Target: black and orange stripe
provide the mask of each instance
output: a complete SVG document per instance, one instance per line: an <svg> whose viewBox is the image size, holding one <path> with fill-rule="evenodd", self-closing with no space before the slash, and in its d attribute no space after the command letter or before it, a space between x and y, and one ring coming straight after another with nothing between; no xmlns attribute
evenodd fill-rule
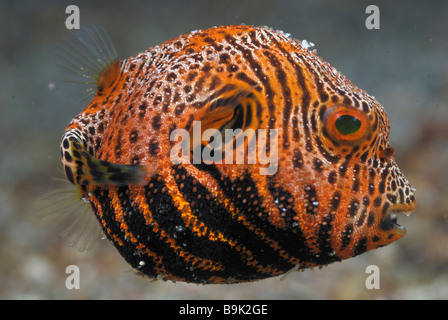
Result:
<svg viewBox="0 0 448 320"><path fill-rule="evenodd" d="M232 26L208 29L179 37L122 62L119 79L112 81L115 89L108 95L96 96L87 109L72 121L63 140L61 152L69 181L81 185L106 235L132 267L153 278L202 283L226 283L250 281L282 274L292 270L324 265L360 254L399 239L405 233L389 218L391 211L415 208L415 199L412 189L392 159L393 151L388 144L389 124L383 108L375 99L356 87L332 67L282 32L247 26ZM173 144L169 136L174 129L192 130L193 121L201 121L206 128L227 129L279 129L278 171L273 175L263 176L256 170L260 165L193 164L174 164L168 159ZM365 133L350 139L336 133L332 119L345 110L360 117ZM103 183L109 169L125 183ZM145 183L135 183L144 174Z"/></svg>

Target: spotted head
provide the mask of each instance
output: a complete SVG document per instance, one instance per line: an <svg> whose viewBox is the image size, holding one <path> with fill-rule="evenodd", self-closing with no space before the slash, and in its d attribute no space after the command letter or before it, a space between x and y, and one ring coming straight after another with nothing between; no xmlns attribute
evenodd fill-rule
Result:
<svg viewBox="0 0 448 320"><path fill-rule="evenodd" d="M320 183L327 185L324 189L327 197L329 211L326 213L330 216L336 211L333 228L333 247L338 249L338 256L342 258L350 257L378 247L384 246L403 237L407 230L397 223L397 213L410 213L416 206L414 190L399 169L394 159L394 150L389 143L389 121L383 108L375 99L360 91L353 91L342 94L330 93L327 103L318 103L315 113L319 114L320 126L316 126L316 133L313 139L313 147L321 156L312 160L314 169L324 173Z"/></svg>
<svg viewBox="0 0 448 320"><path fill-rule="evenodd" d="M389 143L390 124L384 108L376 99L354 85L336 70L310 52L306 58L300 57L300 68L304 80L299 86L302 92L297 115L291 117L291 128L288 140L290 167L286 170L284 179L301 182L302 190L296 193L296 204L300 203L308 215L305 221L314 221L317 227L310 234L309 238L321 263L330 262L355 256L364 252L387 245L406 235L406 229L397 223L397 213L408 214L416 208L415 191L401 172L394 159L394 150Z"/></svg>

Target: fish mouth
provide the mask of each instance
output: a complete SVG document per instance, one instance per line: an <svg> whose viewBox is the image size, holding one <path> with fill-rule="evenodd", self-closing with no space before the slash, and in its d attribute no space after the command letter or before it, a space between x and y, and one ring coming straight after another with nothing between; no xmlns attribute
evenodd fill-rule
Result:
<svg viewBox="0 0 448 320"><path fill-rule="evenodd" d="M413 211L414 211L416 207L415 201L414 203L403 205L402 204L389 207L385 215L380 224L380 228L384 230L389 231L393 230L399 234L406 235L406 228L398 223L398 216L401 215L410 216Z"/></svg>

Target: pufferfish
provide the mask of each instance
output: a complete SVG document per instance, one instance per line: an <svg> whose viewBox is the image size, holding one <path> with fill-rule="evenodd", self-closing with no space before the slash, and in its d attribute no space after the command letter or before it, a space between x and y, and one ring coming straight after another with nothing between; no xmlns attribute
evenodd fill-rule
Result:
<svg viewBox="0 0 448 320"><path fill-rule="evenodd" d="M82 199L90 206L103 232L130 266L140 273L155 279L211 284L248 282L281 275L291 271L324 266L392 243L405 235L405 228L397 223L397 212L408 214L416 208L415 192L394 161L394 150L389 144L389 120L382 105L373 97L357 87L305 45L288 34L265 27L241 26L223 26L189 33L156 46L128 59L118 60L102 29L92 28L77 36L69 51L75 71L87 79L93 79L95 94L87 107L70 122L63 135L61 145L62 164L67 179L78 188ZM78 59L74 52L81 49L88 52ZM185 133L173 138L173 132Z"/></svg>

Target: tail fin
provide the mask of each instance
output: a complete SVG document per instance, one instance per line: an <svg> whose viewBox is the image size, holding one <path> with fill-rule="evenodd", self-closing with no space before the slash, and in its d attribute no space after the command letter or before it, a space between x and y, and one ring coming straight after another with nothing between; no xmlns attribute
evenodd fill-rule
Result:
<svg viewBox="0 0 448 320"><path fill-rule="evenodd" d="M61 150L61 156L65 173L67 178L71 183L79 185L115 185L119 186L126 185L143 185L148 182L144 179L153 176L156 172L155 166L131 165L118 164L96 158L86 151L87 144L85 140L83 141L82 135L77 129L68 129L62 137Z"/></svg>

